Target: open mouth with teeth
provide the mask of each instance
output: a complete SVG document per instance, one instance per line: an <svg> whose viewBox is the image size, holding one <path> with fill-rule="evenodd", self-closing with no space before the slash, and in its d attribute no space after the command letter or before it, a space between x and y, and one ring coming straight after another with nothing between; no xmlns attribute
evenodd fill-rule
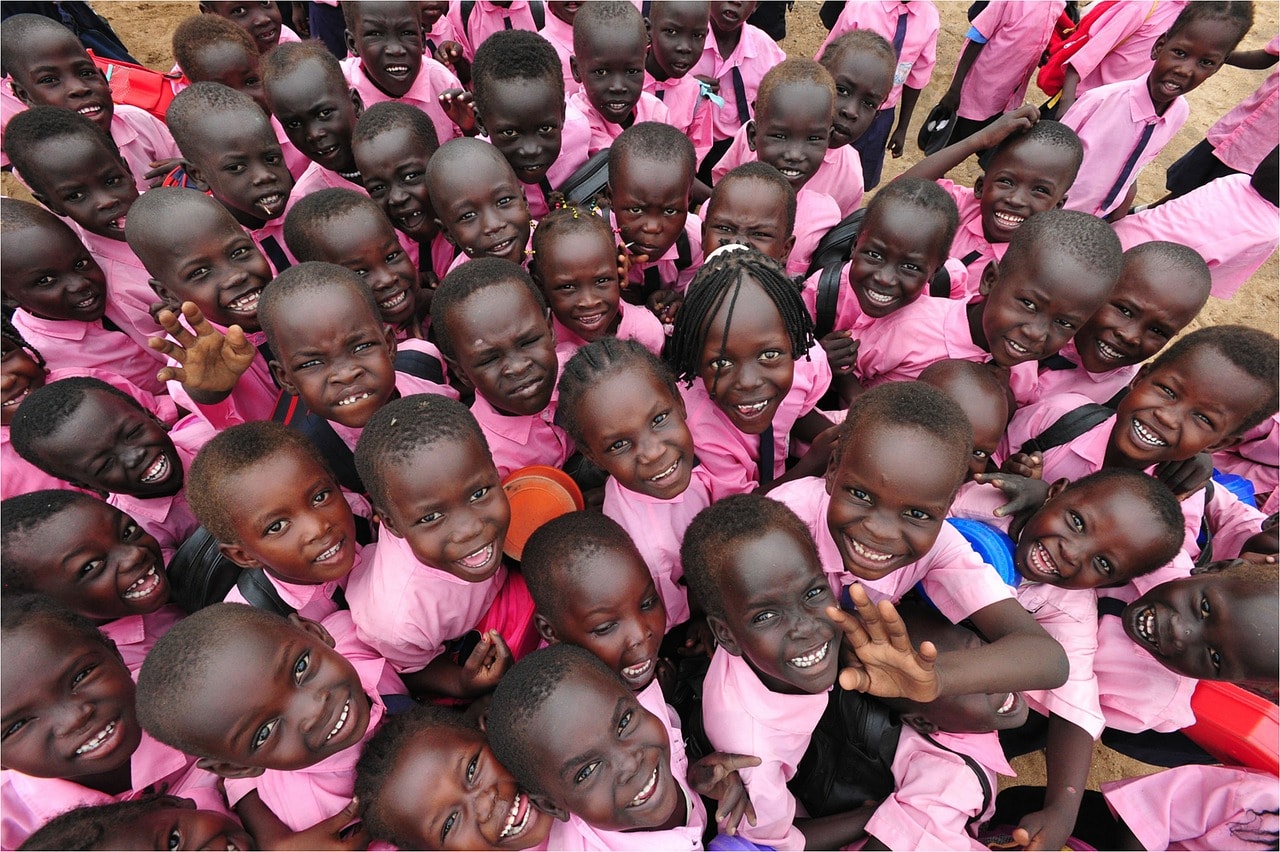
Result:
<svg viewBox="0 0 1280 852"><path fill-rule="evenodd" d="M793 183L802 180L808 176L807 172L791 167L779 167L779 171L788 181Z"/></svg>
<svg viewBox="0 0 1280 852"><path fill-rule="evenodd" d="M1170 443L1157 433L1146 426L1135 417L1131 423L1131 433L1136 443L1140 446L1154 449L1167 448Z"/></svg>
<svg viewBox="0 0 1280 852"><path fill-rule="evenodd" d="M641 686L646 684L655 672L655 659L651 657L639 663L624 667L620 670L620 674L629 685Z"/></svg>
<svg viewBox="0 0 1280 852"><path fill-rule="evenodd" d="M1037 541L1027 553L1027 564L1035 575L1048 578L1059 577L1061 573L1058 568L1056 562L1043 544Z"/></svg>
<svg viewBox="0 0 1280 852"><path fill-rule="evenodd" d="M522 835L528 828L532 822L533 808L528 795L521 793L517 793L507 814L503 828L499 835L499 840L505 840Z"/></svg>
<svg viewBox="0 0 1280 852"><path fill-rule="evenodd" d="M656 484L662 484L674 476L680 468L682 458L678 457L671 465L657 474L649 478L650 482Z"/></svg>
<svg viewBox="0 0 1280 852"><path fill-rule="evenodd" d="M88 118L96 123L101 124L106 116L105 107L100 104L95 103L91 104L86 104L76 109L77 113Z"/></svg>
<svg viewBox="0 0 1280 852"><path fill-rule="evenodd" d="M121 597L131 602L141 601L151 597L161 590L165 579L160 573L157 566L153 566L123 591Z"/></svg>
<svg viewBox="0 0 1280 852"><path fill-rule="evenodd" d="M112 231L124 232L125 230L127 218L124 214L108 221L107 224L107 228Z"/></svg>
<svg viewBox="0 0 1280 852"><path fill-rule="evenodd" d="M264 214L265 218L274 218L280 215L283 211L286 199L285 195L281 193L272 193L261 197L256 201L255 207Z"/></svg>
<svg viewBox="0 0 1280 852"><path fill-rule="evenodd" d="M225 308L232 313L255 317L263 287L257 287L238 296L226 303Z"/></svg>
<svg viewBox="0 0 1280 852"><path fill-rule="evenodd" d="M169 476L172 470L172 464L165 453L160 453L153 462L149 465L140 478L140 482L146 485L158 484L166 480Z"/></svg>
<svg viewBox="0 0 1280 852"><path fill-rule="evenodd" d="M316 556L312 561L314 563L325 563L336 559L342 551L346 542L345 538L339 540Z"/></svg>
<svg viewBox="0 0 1280 852"><path fill-rule="evenodd" d="M29 384L9 398L0 403L0 407L7 409L16 408L31 392L32 388Z"/></svg>
<svg viewBox="0 0 1280 852"><path fill-rule="evenodd" d="M1024 223L1027 217L1016 214L999 211L994 211L992 215L992 219L997 226L1003 230L1008 231L1015 230Z"/></svg>
<svg viewBox="0 0 1280 852"><path fill-rule="evenodd" d="M1006 716L1011 714L1017 710L1019 706L1019 693L1009 693L1001 705L996 711L997 715L1002 716Z"/></svg>
<svg viewBox="0 0 1280 852"><path fill-rule="evenodd" d="M879 550L871 547L846 534L843 537L846 544L846 552L856 565L877 576L895 567L897 558L895 554Z"/></svg>
<svg viewBox="0 0 1280 852"><path fill-rule="evenodd" d="M74 310L80 313L86 313L94 311L104 300L103 294L93 292L75 302L74 303Z"/></svg>
<svg viewBox="0 0 1280 852"><path fill-rule="evenodd" d="M408 292L405 290L397 290L395 293L386 299L378 302L379 311L393 311L405 305L408 300Z"/></svg>
<svg viewBox="0 0 1280 852"><path fill-rule="evenodd" d="M1160 647L1157 613L1154 606L1146 606L1132 614L1127 620L1127 631L1131 637L1146 645L1154 653L1159 653Z"/></svg>
<svg viewBox="0 0 1280 852"><path fill-rule="evenodd" d="M803 669L808 669L818 665L825 660L830 649L831 642L828 641L815 650L803 655L792 658L788 660L788 664L796 668Z"/></svg>
<svg viewBox="0 0 1280 852"><path fill-rule="evenodd" d="M737 414L738 418L745 421L751 421L759 418L766 412L770 405L773 399L767 399L763 400L736 404L732 406L733 411Z"/></svg>
<svg viewBox="0 0 1280 852"><path fill-rule="evenodd" d="M349 698L344 704L334 725L325 737L325 742L327 743L333 740L345 727L351 712L351 701Z"/></svg>
<svg viewBox="0 0 1280 852"><path fill-rule="evenodd" d="M1096 338L1094 345L1095 351L1102 360L1110 362L1130 362L1130 357L1122 351L1104 342L1101 338Z"/></svg>
<svg viewBox="0 0 1280 852"><path fill-rule="evenodd" d="M373 393L359 391L339 399L336 403L337 408L346 407L356 404L372 397Z"/></svg>
<svg viewBox="0 0 1280 852"><path fill-rule="evenodd" d="M109 742L119 726L121 720L117 719L110 722L103 728L95 733L77 748L74 753L77 757L96 752L102 749L105 744Z"/></svg>
<svg viewBox="0 0 1280 852"><path fill-rule="evenodd" d="M491 572L488 569L495 556L497 549L496 542L491 542L462 558L454 561L462 569L462 573L470 577L481 579L487 579Z"/></svg>
<svg viewBox="0 0 1280 852"><path fill-rule="evenodd" d="M589 332L596 331L601 329L608 314L604 311L573 317L573 322L581 329Z"/></svg>
<svg viewBox="0 0 1280 852"><path fill-rule="evenodd" d="M394 78L401 79L408 76L410 72L410 67L405 64L391 64L384 66L384 72L389 76Z"/></svg>
<svg viewBox="0 0 1280 852"><path fill-rule="evenodd" d="M483 251L482 254L494 257L503 258L510 254L515 246L516 240L515 236L493 244Z"/></svg>
<svg viewBox="0 0 1280 852"><path fill-rule="evenodd" d="M647 781L641 789L627 806L633 808L642 806L648 802L653 796L657 789L659 769L656 765Z"/></svg>

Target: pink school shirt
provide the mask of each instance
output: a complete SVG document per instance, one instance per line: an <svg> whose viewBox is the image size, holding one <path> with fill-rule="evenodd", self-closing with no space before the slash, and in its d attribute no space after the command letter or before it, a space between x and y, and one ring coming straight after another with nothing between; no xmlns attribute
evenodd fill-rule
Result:
<svg viewBox="0 0 1280 852"><path fill-rule="evenodd" d="M668 122L686 135L694 145L696 158L700 162L712 146L713 138L710 102L702 97L700 82L691 74L659 81L646 71L642 90L653 95L664 104L668 111Z"/></svg>
<svg viewBox="0 0 1280 852"><path fill-rule="evenodd" d="M465 38L459 35L448 15L444 14L435 20L431 30L424 32L425 47L424 54L428 56L434 57L436 51L447 41L454 41L463 47L464 54L468 59L473 58L473 54L466 42Z"/></svg>
<svg viewBox="0 0 1280 852"><path fill-rule="evenodd" d="M1178 850L1262 849L1272 848L1279 825L1276 813L1280 806L1276 776L1261 771L1236 767L1187 765L1144 776L1103 783L1102 792L1111 809L1134 833L1144 848Z"/></svg>
<svg viewBox="0 0 1280 852"><path fill-rule="evenodd" d="M1127 190L1136 180L1143 167L1155 158L1186 121L1190 110L1184 96L1177 97L1166 109L1163 115L1157 114L1148 89L1148 76L1127 80L1093 89L1076 100L1061 119L1063 124L1077 132L1084 150L1082 165L1067 197L1065 208L1100 216L1108 215L1123 201ZM1150 138L1114 199L1104 205L1109 191L1122 174L1125 164L1137 147L1147 126L1154 126Z"/></svg>
<svg viewBox="0 0 1280 852"><path fill-rule="evenodd" d="M570 58L574 55L573 40L573 29L572 25L561 20L553 14L548 13L546 17L544 27L537 32L544 37L554 48L561 62L565 87L567 94L576 91L579 84L573 77L570 62Z"/></svg>
<svg viewBox="0 0 1280 852"><path fill-rule="evenodd" d="M283 155L286 166L290 173L296 180L305 171L312 161L292 143L280 122L272 115L270 121Z"/></svg>
<svg viewBox="0 0 1280 852"><path fill-rule="evenodd" d="M102 269L107 279L109 304L107 315L132 339L154 359L163 364L166 358L160 353L148 347L147 341L150 337L162 335L164 331L150 314L151 304L159 302L159 297L149 284L150 274L125 241L93 234L72 224L73 229Z"/></svg>
<svg viewBox="0 0 1280 852"><path fill-rule="evenodd" d="M38 317L19 307L13 312L12 321L25 340L41 353L50 367L84 374L91 370L100 370L118 375L140 388L156 395L165 393L165 384L155 378L160 366L148 349L144 350L125 333L107 330L100 321L90 323L73 320L55 320Z"/></svg>
<svg viewBox="0 0 1280 852"><path fill-rule="evenodd" d="M1214 453L1213 458L1215 467L1222 471L1243 476L1251 481L1259 495L1275 490L1280 481L1280 414L1275 414L1244 434L1240 442L1230 448Z"/></svg>
<svg viewBox="0 0 1280 852"><path fill-rule="evenodd" d="M268 260L275 274L282 272L284 268L277 268L277 262L273 259L264 246L264 241L269 237L274 239L290 265L296 264L297 260L288 249L284 235L285 214L281 214L275 218L267 221L260 227L255 229L245 228L246 233L248 233L263 254ZM286 205L286 212L296 201L291 188Z"/></svg>
<svg viewBox="0 0 1280 852"><path fill-rule="evenodd" d="M983 230L981 204L978 194L973 188L960 185L946 179L938 179L937 183L956 203L959 213L959 225L950 250L950 258L959 258L970 274L961 294L956 294L953 286L953 297L968 300L977 296L983 272L990 261L1002 259L1008 247L1008 242L992 243L988 241ZM978 255L964 264L965 259L970 257L974 251Z"/></svg>
<svg viewBox="0 0 1280 852"><path fill-rule="evenodd" d="M746 840L780 850L801 850L805 844L804 835L793 825L798 804L786 785L793 776L808 746L814 729L828 706L828 693L789 695L772 692L763 684L744 659L717 647L713 654L703 687L703 721L707 736L717 751L754 755L761 759L760 766L739 770L757 815L757 824L752 826L744 820L737 832Z"/></svg>
<svg viewBox="0 0 1280 852"><path fill-rule="evenodd" d="M178 547L195 531L199 524L188 504L183 491L179 490L176 494L165 497L140 498L132 495L113 493L107 496L105 501L129 515L159 542L166 564L171 561ZM184 470L188 469L200 448L216 434L216 430L196 415L188 415L174 425L168 433L173 442L180 462Z"/></svg>
<svg viewBox="0 0 1280 852"><path fill-rule="evenodd" d="M1210 128L1205 137L1214 148L1214 154L1221 162L1241 172L1252 174L1280 137L1280 69L1273 68L1261 86ZM1280 52L1280 36L1276 36L1264 49L1274 56Z"/></svg>
<svg viewBox="0 0 1280 852"><path fill-rule="evenodd" d="M907 24L890 94L880 109L892 109L900 102L903 85L922 91L928 84L936 62L936 51L940 22L936 6L927 0L866 0L862 2L847 3L816 55L821 56L823 51L843 33L856 29L869 29L881 35L892 44L900 14L907 14Z"/></svg>
<svg viewBox="0 0 1280 852"><path fill-rule="evenodd" d="M644 273L651 268L657 267L662 288L683 292L704 261L701 243L702 220L694 212L688 212L684 228L684 237L688 244L689 262L687 266L681 266L679 239L658 259L632 264L628 276L628 281L631 285L644 283ZM611 210L609 217L611 227L618 233L616 218Z"/></svg>
<svg viewBox="0 0 1280 852"><path fill-rule="evenodd" d="M291 192L287 206L286 213L299 201L311 193L328 188L335 188L352 190L367 196L367 190L360 184L347 179L337 172L327 169L315 162L311 162L297 179Z"/></svg>
<svg viewBox="0 0 1280 852"><path fill-rule="evenodd" d="M44 489L81 490L54 476L45 472L19 455L12 445L10 439L10 426L0 426L0 499L6 499Z"/></svg>
<svg viewBox="0 0 1280 852"><path fill-rule="evenodd" d="M1144 77L1154 65L1150 54L1155 41L1168 30L1186 4L1186 0L1129 0L1117 3L1102 13L1090 29L1090 39L1071 58L1068 64L1078 72L1080 80L1076 90L1077 97L1099 86Z"/></svg>
<svg viewBox="0 0 1280 852"><path fill-rule="evenodd" d="M519 29L537 33L537 27L529 7L529 0L511 0L505 8L489 0L475 0L467 20L463 20L460 4L450 2L447 17L458 40L465 47L467 59L473 59L476 49L494 33L506 29ZM545 17L549 20L555 16L548 13Z"/></svg>
<svg viewBox="0 0 1280 852"><path fill-rule="evenodd" d="M406 693L405 688L386 661L374 655L356 639L349 612L341 611L324 620L323 625L336 640L336 649L351 662L370 702L368 727L361 741L311 766L288 771L268 769L255 778L227 779L225 783L228 801L233 805L255 790L263 803L291 830L300 831L336 814L348 804L353 794L356 764L365 744L374 734L387 713L382 695Z"/></svg>
<svg viewBox="0 0 1280 852"><path fill-rule="evenodd" d="M1211 274L1211 295L1228 300L1261 266L1277 248L1277 234L1280 227L1280 210L1251 187L1249 174L1238 174L1218 178L1180 197L1125 217L1115 224L1115 231L1125 249L1153 240L1169 240L1189 245L1204 257Z"/></svg>
<svg viewBox="0 0 1280 852"><path fill-rule="evenodd" d="M315 621L320 621L338 611L338 604L333 600L334 593L341 590L341 582L332 581L321 584L307 585L286 582L266 573L267 579L282 599L296 610L299 616ZM251 605L249 601L242 595L237 587L233 585L223 602ZM359 565L359 554L355 564Z"/></svg>
<svg viewBox="0 0 1280 852"><path fill-rule="evenodd" d="M1036 386L1030 401L1034 402L1065 393L1080 395L1098 403L1105 403L1122 389L1128 386L1138 371L1140 365L1131 365L1100 373L1091 373L1079 364L1080 360L1074 339L1066 344L1059 354L1076 365L1071 369L1040 368Z"/></svg>
<svg viewBox="0 0 1280 852"><path fill-rule="evenodd" d="M988 849L969 833L969 825L979 825L993 816L997 775L1015 776L1004 755L996 733L954 734L938 731L926 737L904 724L892 765L896 790L879 805L866 826L866 832L892 849ZM980 766L987 778L985 788L978 776L961 755L969 756Z"/></svg>
<svg viewBox="0 0 1280 852"><path fill-rule="evenodd" d="M836 148L828 148L822 163L809 181L815 188L835 199L840 208L841 218L848 216L860 206L864 195L864 180L860 158L856 150L849 144ZM712 169L713 182L717 182L734 167L758 159L747 143L747 132L745 126L736 131L729 148Z"/></svg>
<svg viewBox="0 0 1280 852"><path fill-rule="evenodd" d="M440 144L462 135L461 131L445 112L437 97L445 90L462 88L457 76L445 66L432 58L424 56L419 74L406 94L394 100L378 88L364 71L362 61L359 56L351 56L340 61L347 83L358 91L366 108L374 104L393 100L416 106L430 117L436 128Z"/></svg>
<svg viewBox="0 0 1280 852"><path fill-rule="evenodd" d="M920 581L938 610L955 624L990 605L1013 597L1012 591L954 527L944 523L932 548L918 560L874 581L860 580L846 570L827 522L830 497L826 492L824 478L806 477L786 483L771 491L769 496L792 509L808 526L817 545L820 561L834 594L838 597L842 588L856 582L861 584L873 602L885 599L896 602Z"/></svg>
<svg viewBox="0 0 1280 852"><path fill-rule="evenodd" d="M679 387L687 409L686 419L694 438L698 457L711 477L713 495L717 500L729 495L753 491L759 482L760 436L741 433L711 397L700 377L689 387ZM790 433L796 422L814 408L830 387L832 374L821 345L816 343L806 357L796 359L792 386L777 409L773 418L774 440L774 478L782 476L790 447Z"/></svg>
<svg viewBox="0 0 1280 852"><path fill-rule="evenodd" d="M625 129L623 125L613 123L605 119L590 102L585 92L580 90L568 96L567 103L587 119L591 134L588 146L588 154L593 155L610 146ZM652 94L642 91L634 110L633 124L648 121L670 124L669 113L666 106Z"/></svg>
<svg viewBox="0 0 1280 852"><path fill-rule="evenodd" d="M506 415L500 411L478 393L470 409L484 433L500 476L504 478L513 471L532 465L548 465L559 468L573 452L572 442L564 431L554 424L555 400L544 410L534 415Z"/></svg>
<svg viewBox="0 0 1280 852"><path fill-rule="evenodd" d="M797 212L793 232L795 242L786 262L786 270L789 275L797 276L802 275L807 271L813 253L822 237L841 220L840 207L834 199L823 192L805 186L797 194Z"/></svg>
<svg viewBox="0 0 1280 852"><path fill-rule="evenodd" d="M383 656L398 672L415 672L422 669L443 652L445 643L476 627L493 602L506 579L506 568L501 566L494 576L480 583L470 583L417 560L405 539L396 536L384 527L371 557L366 551L361 565L349 575L346 594L359 638Z"/></svg>
<svg viewBox="0 0 1280 852"><path fill-rule="evenodd" d="M609 831L595 828L573 813L566 822L554 821L546 848L560 850L597 850L601 852L612 850L635 850L639 852L656 849L671 850L702 850L702 835L707 823L707 815L700 797L691 791L686 780L688 762L678 718L675 713L666 703L656 679L635 695L639 704L661 721L668 735L672 775L679 785L685 799L686 817L682 824L664 831Z"/></svg>
<svg viewBox="0 0 1280 852"><path fill-rule="evenodd" d="M620 301L618 306L620 321L614 336L620 339L637 341L656 356L661 357L666 338L661 321L647 307L628 304ZM568 359L588 342L566 327L553 314L553 326L555 334L557 355L561 364L567 363Z"/></svg>
<svg viewBox="0 0 1280 852"><path fill-rule="evenodd" d="M713 502L711 476L701 464L693 468L688 488L677 497L665 500L625 489L612 477L606 480L603 513L620 524L630 535L652 576L667 613L668 629L689 619L690 613L687 588L684 584L680 548L685 532L696 514Z"/></svg>
<svg viewBox="0 0 1280 852"><path fill-rule="evenodd" d="M151 183L145 176L154 161L181 157L181 155L166 126L159 120L143 109L123 104L115 104L111 127L111 135L134 176L139 192L145 192Z"/></svg>
<svg viewBox="0 0 1280 852"><path fill-rule="evenodd" d="M719 85L718 94L724 101L723 107L709 101L707 106L711 113L713 138L718 140L731 138L745 122L740 119L740 109L746 111L749 117L754 114L754 105L761 80L770 69L786 59L786 54L764 31L748 23L742 25L738 43L728 56L721 56L717 40L713 31L709 31L703 51L698 61L690 71L688 76L713 78ZM745 104L739 104L733 77L734 68L741 77L745 98Z"/></svg>
<svg viewBox="0 0 1280 852"><path fill-rule="evenodd" d="M83 806L135 800L156 793L194 798L198 808L227 813L228 809L218 790L218 776L196 767L195 759L155 740L143 731L138 747L130 759L132 789L114 796L89 788L69 779L41 778L26 775L13 770L0 770L0 848L8 850L17 849L33 832L64 812Z"/></svg>
<svg viewBox="0 0 1280 852"><path fill-rule="evenodd" d="M100 631L116 645L126 666L135 678L147 654L158 639L187 614L175 604L168 604L150 613L126 616L99 626Z"/></svg>
<svg viewBox="0 0 1280 852"><path fill-rule="evenodd" d="M1031 75L1048 43L1056 22L1065 5L1064 0L993 0L972 22L972 27L986 39L985 45L973 63L962 87L957 113L959 117L980 121L1023 105Z"/></svg>
<svg viewBox="0 0 1280 852"><path fill-rule="evenodd" d="M1196 721L1190 705L1191 697L1199 681L1182 676L1168 669L1126 635L1119 617L1100 614L1098 621L1098 647L1094 660L1094 668L1102 710L1108 727L1134 733L1146 730L1165 732L1180 730Z"/></svg>

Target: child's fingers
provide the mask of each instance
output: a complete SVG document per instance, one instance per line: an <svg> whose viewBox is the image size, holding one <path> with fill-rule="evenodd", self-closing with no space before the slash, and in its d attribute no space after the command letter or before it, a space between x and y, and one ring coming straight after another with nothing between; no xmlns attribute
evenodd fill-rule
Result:
<svg viewBox="0 0 1280 852"><path fill-rule="evenodd" d="M512 656L511 651L503 636L496 630L491 630L490 634L493 651L493 662L496 663L505 660L510 660Z"/></svg>
<svg viewBox="0 0 1280 852"><path fill-rule="evenodd" d="M905 624L891 601L882 599L877 605L877 612L888 643L896 650L913 650Z"/></svg>
<svg viewBox="0 0 1280 852"><path fill-rule="evenodd" d="M859 621L835 606L830 606L826 609L828 615L843 632L845 637L855 649L870 642L870 638Z"/></svg>
<svg viewBox="0 0 1280 852"><path fill-rule="evenodd" d="M887 630L881 611L877 605L871 602L865 591L860 584L854 584L850 589L850 595L855 607L855 613L871 643L876 644L884 644L887 639ZM853 593L856 588L857 594Z"/></svg>
<svg viewBox="0 0 1280 852"><path fill-rule="evenodd" d="M865 692L871 687L871 677L861 666L847 666L841 669L838 678L841 687L847 691L854 692Z"/></svg>

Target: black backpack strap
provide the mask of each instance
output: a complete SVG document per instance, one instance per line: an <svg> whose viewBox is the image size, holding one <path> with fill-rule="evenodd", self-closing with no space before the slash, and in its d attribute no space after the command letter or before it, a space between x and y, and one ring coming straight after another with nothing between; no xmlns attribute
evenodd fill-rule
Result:
<svg viewBox="0 0 1280 852"><path fill-rule="evenodd" d="M355 466L354 453L336 433L329 422L308 410L301 400L282 391L273 414L273 420L300 431L314 444L324 457L341 485L347 490L360 494L367 493Z"/></svg>
<svg viewBox="0 0 1280 852"><path fill-rule="evenodd" d="M460 16L464 34L469 42L471 38L470 29L470 20L476 4L474 0L461 0L460 5ZM472 45L473 49L478 46Z"/></svg>
<svg viewBox="0 0 1280 852"><path fill-rule="evenodd" d="M1126 606L1124 602L1118 599L1105 596L1097 596L1097 607L1100 616L1108 616L1121 617Z"/></svg>
<svg viewBox="0 0 1280 852"><path fill-rule="evenodd" d="M990 781L984 768L969 756L943 745L927 734L919 732L922 737L936 747L960 757L974 773L978 780L983 793L983 806L977 813L966 821L966 826L971 826L977 822L991 805L993 792L991 786Z"/></svg>
<svg viewBox="0 0 1280 852"><path fill-rule="evenodd" d="M261 568L246 568L241 571L236 581L236 587L248 603L254 607L286 616L294 614L296 610L281 598L278 592Z"/></svg>
<svg viewBox="0 0 1280 852"><path fill-rule="evenodd" d="M242 569L222 554L217 540L203 527L198 527L178 548L166 567L171 587L171 600L190 614L209 605L223 601L235 582Z"/></svg>
<svg viewBox="0 0 1280 852"><path fill-rule="evenodd" d="M608 184L608 171L609 149L605 148L593 155L561 182L558 188L568 202L576 205L580 205L603 194Z"/></svg>
<svg viewBox="0 0 1280 852"><path fill-rule="evenodd" d="M1025 442L1020 449L1021 453L1041 453L1066 443L1082 435L1114 415L1115 411L1104 405L1093 403L1088 403L1065 413L1043 432Z"/></svg>
<svg viewBox="0 0 1280 852"><path fill-rule="evenodd" d="M544 28L545 22L546 9L542 0L530 0L529 6L536 30L540 30Z"/></svg>
<svg viewBox="0 0 1280 852"><path fill-rule="evenodd" d="M866 214L866 207L857 209L839 221L821 237L811 256L810 263L804 277L809 278L820 269L834 263L842 263L851 257L852 251Z"/></svg>
<svg viewBox="0 0 1280 852"><path fill-rule="evenodd" d="M687 231L682 229L677 238L675 243L678 253L675 263L677 270L683 270L689 268L692 264L692 256L690 240Z"/></svg>
<svg viewBox="0 0 1280 852"><path fill-rule="evenodd" d="M1104 405L1113 410L1117 410L1120 403L1127 395L1130 389L1128 386L1124 386L1118 392L1104 403Z"/></svg>
<svg viewBox="0 0 1280 852"><path fill-rule="evenodd" d="M445 384L446 380L439 360L426 353L417 350L399 349L396 354L393 364L396 371L404 373L439 384Z"/></svg>
<svg viewBox="0 0 1280 852"><path fill-rule="evenodd" d="M735 65L731 70L731 77L740 124L745 125L751 118L744 82L740 69Z"/></svg>
<svg viewBox="0 0 1280 852"><path fill-rule="evenodd" d="M961 264L966 267L967 267L975 261L981 256L981 251L976 249L975 249L960 259Z"/></svg>
<svg viewBox="0 0 1280 852"><path fill-rule="evenodd" d="M820 339L830 333L834 328L839 292L842 281L843 264L837 263L823 268L819 280L816 301L816 312L814 337Z"/></svg>
<svg viewBox="0 0 1280 852"><path fill-rule="evenodd" d="M951 292L951 281L949 272L945 266L940 266L928 283L928 291L930 296L936 298L950 298Z"/></svg>

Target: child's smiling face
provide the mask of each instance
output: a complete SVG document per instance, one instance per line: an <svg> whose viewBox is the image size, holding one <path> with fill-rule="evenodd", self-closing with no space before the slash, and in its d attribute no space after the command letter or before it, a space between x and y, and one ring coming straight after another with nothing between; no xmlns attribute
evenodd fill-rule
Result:
<svg viewBox="0 0 1280 852"><path fill-rule="evenodd" d="M426 178L428 163L435 149L407 127L395 127L354 145L353 153L365 187L372 199L379 204L395 228L422 243L429 243L439 232L436 215L431 205Z"/></svg>
<svg viewBox="0 0 1280 852"><path fill-rule="evenodd" d="M156 807L130 819L127 823L105 827L100 842L103 848L122 849L212 849L249 850L255 848L254 840L233 817L217 811L197 809L192 799L166 796L156 802Z"/></svg>
<svg viewBox="0 0 1280 852"><path fill-rule="evenodd" d="M1152 47L1151 55L1154 65L1148 77L1147 86L1153 103L1160 113L1178 97L1192 91L1219 70L1237 40L1238 26L1234 21L1208 19L1193 21L1180 32L1172 36L1167 33L1161 36Z"/></svg>
<svg viewBox="0 0 1280 852"><path fill-rule="evenodd" d="M839 148L860 138L873 121L892 88L894 65L882 56L865 51L845 49L836 60L827 66L835 82L836 90L835 107L829 141L830 148Z"/></svg>
<svg viewBox="0 0 1280 852"><path fill-rule="evenodd" d="M831 92L816 83L803 82L777 86L766 103L757 103L757 112L748 141L758 160L772 165L779 170L797 192L807 183L822 165L828 146L834 103Z"/></svg>
<svg viewBox="0 0 1280 852"><path fill-rule="evenodd" d="M190 151L185 151L191 176L207 184L213 196L245 227L253 229L284 214L294 180L284 163L282 151L267 119L256 107L204 114L196 117L194 135L202 141Z"/></svg>
<svg viewBox="0 0 1280 852"><path fill-rule="evenodd" d="M5 337L0 343L3 354L0 360L0 424L8 426L21 403L29 393L43 386L47 377L47 370L38 363L29 350L20 347Z"/></svg>
<svg viewBox="0 0 1280 852"><path fill-rule="evenodd" d="M282 26L282 17L276 2L244 0L202 0L200 9L223 17L242 27L253 37L262 56L278 45Z"/></svg>
<svg viewBox="0 0 1280 852"><path fill-rule="evenodd" d="M703 51L709 30L709 9L705 2L661 2L650 6L648 26L651 42L648 66L651 73L655 70L661 71L667 79L684 77L698 61Z"/></svg>
<svg viewBox="0 0 1280 852"><path fill-rule="evenodd" d="M350 52L360 57L362 66L374 85L393 99L401 98L411 89L420 72L424 48L418 5L412 2L362 2L355 5L356 11L354 29L346 32L347 45Z"/></svg>
<svg viewBox="0 0 1280 852"><path fill-rule="evenodd" d="M617 250L608 231L566 231L542 243L538 258L538 280L552 312L558 321L575 334L589 342L608 335L616 325L621 295L621 283L618 276Z"/></svg>
<svg viewBox="0 0 1280 852"><path fill-rule="evenodd" d="M350 173L357 169L352 151L351 137L359 115L359 97L338 80L328 76L317 61L308 58L288 73L272 79L267 89L267 97L272 110L292 144L312 161L331 171Z"/></svg>
<svg viewBox="0 0 1280 852"><path fill-rule="evenodd" d="M40 152L44 171L28 177L36 198L57 215L69 218L90 233L124 242L127 212L139 195L132 172L117 152L109 148L104 140L94 140L81 135L69 135L47 141Z"/></svg>
<svg viewBox="0 0 1280 852"><path fill-rule="evenodd" d="M566 109L564 99L557 96L556 88L543 78L517 78L490 83L485 100L484 114L476 116L492 143L508 161L520 181L525 184L536 184L545 178L548 170L557 161L562 149L562 136Z"/></svg>
<svg viewBox="0 0 1280 852"><path fill-rule="evenodd" d="M0 238L0 270L3 274L3 291L7 297L32 314L43 318L91 323L102 319L107 306L107 282L103 272L90 252L68 227L51 218L24 228L6 231Z"/></svg>
<svg viewBox="0 0 1280 852"><path fill-rule="evenodd" d="M633 116L642 92L646 51L646 40L643 28L638 25L591 31L588 43L571 57L571 68L575 80L582 84L583 91L591 105L608 123L620 124Z"/></svg>
<svg viewBox="0 0 1280 852"><path fill-rule="evenodd" d="M1030 140L1008 142L992 159L986 172L976 180L974 191L979 200L984 239L992 243L1007 243L1020 225L1030 216L1062 206L1075 174L1070 163L1064 160L1064 148Z"/></svg>
<svg viewBox="0 0 1280 852"><path fill-rule="evenodd" d="M367 206L352 209L330 219L320 226L314 223L310 227L320 227L322 231L315 243L324 255L321 260L339 265L356 272L373 292L382 322L398 327L416 316L421 289L417 270L401 244L395 230L382 212Z"/></svg>
<svg viewBox="0 0 1280 852"><path fill-rule="evenodd" d="M429 183L432 203L442 227L450 240L472 258L489 256L522 264L531 229L531 216L522 188L511 167L497 150L475 150L475 156L468 156L466 167L451 171L441 170L432 173Z"/></svg>
<svg viewBox="0 0 1280 852"><path fill-rule="evenodd" d="M114 108L108 81L89 56L84 48L70 31L41 30L30 36L23 48L30 61L25 65L11 63L6 70L11 74L14 94L26 104L45 105L70 109L90 119L104 132L109 134Z"/></svg>
<svg viewBox="0 0 1280 852"><path fill-rule="evenodd" d="M872 318L884 317L913 302L922 294L930 279L946 259L946 248L942 245L947 221L940 215L886 199L873 216L867 218L858 236L849 268L848 281L863 313Z"/></svg>

